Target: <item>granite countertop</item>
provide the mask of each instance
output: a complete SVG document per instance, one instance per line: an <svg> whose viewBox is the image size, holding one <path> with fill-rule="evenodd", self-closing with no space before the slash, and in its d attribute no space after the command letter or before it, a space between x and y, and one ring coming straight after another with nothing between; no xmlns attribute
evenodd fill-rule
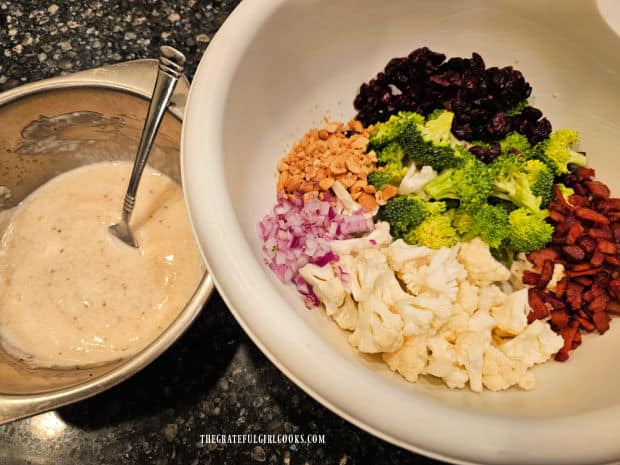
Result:
<svg viewBox="0 0 620 465"><path fill-rule="evenodd" d="M86 464L235 464L247 463L292 464L430 464L439 463L402 450L363 432L324 408L298 388L269 362L243 332L218 295L214 294L198 320L176 344L147 368L126 382L100 395L65 408L0 427L0 465L37 464L69 465ZM12 2L0 0L0 42L4 47L0 60L0 92L28 82L116 62L156 56L159 45L168 44L181 49L188 56L188 75L191 79L202 53L221 24L239 0L178 0L174 2L147 0L32 1ZM319 434L324 435L325 443L312 445L264 444L207 444L200 440L203 434Z"/></svg>

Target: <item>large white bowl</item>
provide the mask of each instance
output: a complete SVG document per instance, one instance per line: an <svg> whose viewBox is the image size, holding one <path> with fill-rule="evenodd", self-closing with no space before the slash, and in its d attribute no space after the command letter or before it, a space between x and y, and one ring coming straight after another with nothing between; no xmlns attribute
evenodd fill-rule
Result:
<svg viewBox="0 0 620 465"><path fill-rule="evenodd" d="M620 459L620 324L616 321L606 336L589 335L567 363L549 363L535 370L538 386L533 392L475 393L450 390L428 379L409 385L377 361L357 355L341 333L320 310L307 311L294 291L281 285L263 264L255 224L275 203L275 167L278 160L309 127L320 124L324 115L346 120L355 114L351 104L359 85L376 74L392 56L402 56L423 44L452 56L468 56L477 50L490 65L517 65L535 89L532 100L550 118L556 128L566 126L578 129L591 161L602 179L620 193L620 165L617 152L620 130L620 38L611 30L593 2L558 0L523 1L475 0L459 1L441 0L244 0L222 28L204 55L192 86L184 125L182 167L183 179L195 231L218 288L240 324L276 366L314 398L358 426L395 444L430 456L459 463L525 464L574 464L611 462Z"/></svg>

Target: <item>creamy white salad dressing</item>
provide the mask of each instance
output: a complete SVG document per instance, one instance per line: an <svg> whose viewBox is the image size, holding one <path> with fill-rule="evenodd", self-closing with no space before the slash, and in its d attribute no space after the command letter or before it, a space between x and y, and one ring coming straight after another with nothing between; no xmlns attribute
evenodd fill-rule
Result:
<svg viewBox="0 0 620 465"><path fill-rule="evenodd" d="M104 162L90 165L67 172L51 180L27 197L15 210L0 243L0 342L6 351L33 366L66 368L98 365L133 355L150 343L174 320L197 286L204 271L187 216L181 188L168 177L147 166L143 175L131 224L140 248L135 250L108 233L108 226L119 221L124 194L132 164L124 162Z"/></svg>

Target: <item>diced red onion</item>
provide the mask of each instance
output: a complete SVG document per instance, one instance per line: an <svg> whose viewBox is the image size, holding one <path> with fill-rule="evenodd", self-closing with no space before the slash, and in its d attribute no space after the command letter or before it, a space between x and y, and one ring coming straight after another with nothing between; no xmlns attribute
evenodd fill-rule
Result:
<svg viewBox="0 0 620 465"><path fill-rule="evenodd" d="M323 200L314 199L304 204L302 197L298 195L292 203L286 197L280 196L272 211L261 220L258 225L259 236L263 242L262 249L265 255L265 262L274 272L283 283L292 282L303 296L307 307L317 306L321 303L310 287L298 273L299 269L309 263L321 266L337 261L339 257L332 252L328 242L335 240L349 239L371 231L375 228L372 220L359 211L351 215L339 215L330 203L332 197L327 197Z"/></svg>

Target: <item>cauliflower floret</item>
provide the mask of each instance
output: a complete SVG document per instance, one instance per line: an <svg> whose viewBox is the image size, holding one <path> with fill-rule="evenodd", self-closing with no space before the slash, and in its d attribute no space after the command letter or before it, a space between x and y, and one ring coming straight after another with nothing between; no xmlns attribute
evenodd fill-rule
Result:
<svg viewBox="0 0 620 465"><path fill-rule="evenodd" d="M399 349L403 342L403 322L401 316L390 311L387 305L383 302L375 295L371 295L369 299L358 303L358 316L357 325L354 332L350 335L349 340L350 344L362 352L367 353L394 352Z"/></svg>
<svg viewBox="0 0 620 465"><path fill-rule="evenodd" d="M351 273L351 279L350 283L352 295L357 302L365 301L374 293L375 283L380 276L387 271L391 273L386 261L386 257L379 251L375 249L366 249L361 251L355 261L355 265Z"/></svg>
<svg viewBox="0 0 620 465"><path fill-rule="evenodd" d="M405 285L408 291L414 295L418 295L425 289L428 272L428 265L419 266L417 263L412 261L405 264L401 269L398 275Z"/></svg>
<svg viewBox="0 0 620 465"><path fill-rule="evenodd" d="M345 290L340 280L336 275L334 269L330 266L319 267L313 264L307 264L299 270L299 273L312 288L316 295L324 305L328 315L332 315L344 302L346 294Z"/></svg>
<svg viewBox="0 0 620 465"><path fill-rule="evenodd" d="M510 335L518 335L527 327L527 316L531 309L528 302L528 288L523 288L508 295L503 305L499 306L494 306L491 311L495 319L497 328L503 333Z"/></svg>
<svg viewBox="0 0 620 465"><path fill-rule="evenodd" d="M465 279L467 274L463 266L457 261L456 256L458 252L458 247L446 248L445 247L438 250L431 260L427 272L426 286L432 290L449 296L452 301L456 300L458 292L458 281Z"/></svg>
<svg viewBox="0 0 620 465"><path fill-rule="evenodd" d="M428 332L434 316L433 312L430 310L421 308L416 305L415 298L410 296L407 298L403 298L395 302L394 309L403 318L404 324L403 332L405 336L420 335Z"/></svg>
<svg viewBox="0 0 620 465"><path fill-rule="evenodd" d="M436 295L434 294L424 293L415 297L415 305L421 308L430 310L434 313L436 321L434 323L438 326L444 323L452 315L454 308L451 299L447 296L443 294Z"/></svg>
<svg viewBox="0 0 620 465"><path fill-rule="evenodd" d="M424 246L413 246L408 244L401 239L398 239L391 244L387 249L387 254L388 262L391 268L396 271L401 271L404 265L413 262L420 265L429 264L431 257L435 254L435 250L429 248Z"/></svg>
<svg viewBox="0 0 620 465"><path fill-rule="evenodd" d="M535 388L535 380L534 375L527 370L527 366L520 361L511 359L494 346L489 346L484 353L483 374L483 383L486 388L492 391L498 391L507 389L513 385L517 385L524 389L529 390Z"/></svg>
<svg viewBox="0 0 620 465"><path fill-rule="evenodd" d="M488 333L490 338L491 331L496 323L494 319L487 310L479 309L472 316L469 321L469 330L477 332L481 332Z"/></svg>
<svg viewBox="0 0 620 465"><path fill-rule="evenodd" d="M392 271L388 270L381 275L377 280L375 284L375 294L396 313L400 314L404 322L404 335L409 336L417 334L421 334L428 330L430 323L433 318L433 311L422 309L416 306L416 301L414 297L404 291Z"/></svg>
<svg viewBox="0 0 620 465"><path fill-rule="evenodd" d="M455 346L441 336L435 336L428 339L428 347L431 353L428 364L422 373L442 378L448 387L452 389L459 388L463 388L468 380L467 372L462 368L457 365L457 360Z"/></svg>
<svg viewBox="0 0 620 465"><path fill-rule="evenodd" d="M513 262L510 269L511 274L510 281L512 288L516 290L521 289L526 287L523 283L522 279L525 271L532 271L534 268L533 264L528 260L526 254L520 253Z"/></svg>
<svg viewBox="0 0 620 465"><path fill-rule="evenodd" d="M357 327L358 312L357 305L349 293L347 294L343 304L334 311L331 316L342 329L353 331Z"/></svg>
<svg viewBox="0 0 620 465"><path fill-rule="evenodd" d="M375 282L375 292L381 299L385 303L389 306L393 305L397 300L406 299L414 298L403 290L393 271L386 267L386 269L377 278Z"/></svg>
<svg viewBox="0 0 620 465"><path fill-rule="evenodd" d="M510 358L521 361L528 367L547 361L553 355L563 347L563 338L552 331L550 327L545 321L535 320L520 334L512 339L500 345L499 349Z"/></svg>
<svg viewBox="0 0 620 465"><path fill-rule="evenodd" d="M351 293L352 277L355 271L356 267L356 258L350 255L341 255L338 261L332 264L336 274L341 281L344 288L347 293Z"/></svg>
<svg viewBox="0 0 620 465"><path fill-rule="evenodd" d="M487 312L489 312L492 308L504 305L507 297L496 285L488 285L490 286L481 287L479 296L479 300L478 309Z"/></svg>
<svg viewBox="0 0 620 465"><path fill-rule="evenodd" d="M399 194L404 195L412 193L423 193L423 188L429 181L437 176L437 172L430 166L424 166L419 170L416 168L415 163L412 163L400 184L398 191Z"/></svg>
<svg viewBox="0 0 620 465"><path fill-rule="evenodd" d="M455 343L458 336L461 333L469 330L469 325L470 317L467 313L460 311L455 311L450 317L444 326L440 329L439 334L445 339L451 343Z"/></svg>
<svg viewBox="0 0 620 465"><path fill-rule="evenodd" d="M380 247L388 245L392 239L390 232L389 224L386 222L380 222L375 225L375 229L367 235L359 238L340 240L335 240L330 242L331 251L340 256L358 253L362 250L374 247Z"/></svg>
<svg viewBox="0 0 620 465"><path fill-rule="evenodd" d="M509 279L511 275L510 271L493 257L490 252L489 246L479 238L476 238L471 241L462 244L458 256L459 261L463 264L467 272L471 282L481 287L487 286L494 282L505 281Z"/></svg>
<svg viewBox="0 0 620 465"><path fill-rule="evenodd" d="M552 277L545 289L550 291L555 292L558 282L564 277L565 269L564 264L554 264L553 272Z"/></svg>
<svg viewBox="0 0 620 465"><path fill-rule="evenodd" d="M456 301L458 293L458 281L466 278L466 272L462 265L455 259L458 248L442 248L429 255L424 255L422 258L429 264L421 263L422 260L411 259L405 262L400 268L398 275L410 292L415 295L422 293L428 290L449 296L451 301ZM394 259L390 260L394 263Z"/></svg>
<svg viewBox="0 0 620 465"><path fill-rule="evenodd" d="M472 284L469 281L465 280L460 283L456 301L456 307L470 315L478 308L480 293L480 288Z"/></svg>
<svg viewBox="0 0 620 465"><path fill-rule="evenodd" d="M491 337L490 332L468 331L460 334L456 341L455 347L457 360L460 364L464 366L468 376L470 389L475 392L482 392L483 362L484 353L491 344Z"/></svg>
<svg viewBox="0 0 620 465"><path fill-rule="evenodd" d="M382 354L382 358L392 370L401 374L404 378L410 382L416 382L419 374L423 371L426 366L428 359L428 353L426 341L425 337L407 337L400 349L396 351Z"/></svg>

